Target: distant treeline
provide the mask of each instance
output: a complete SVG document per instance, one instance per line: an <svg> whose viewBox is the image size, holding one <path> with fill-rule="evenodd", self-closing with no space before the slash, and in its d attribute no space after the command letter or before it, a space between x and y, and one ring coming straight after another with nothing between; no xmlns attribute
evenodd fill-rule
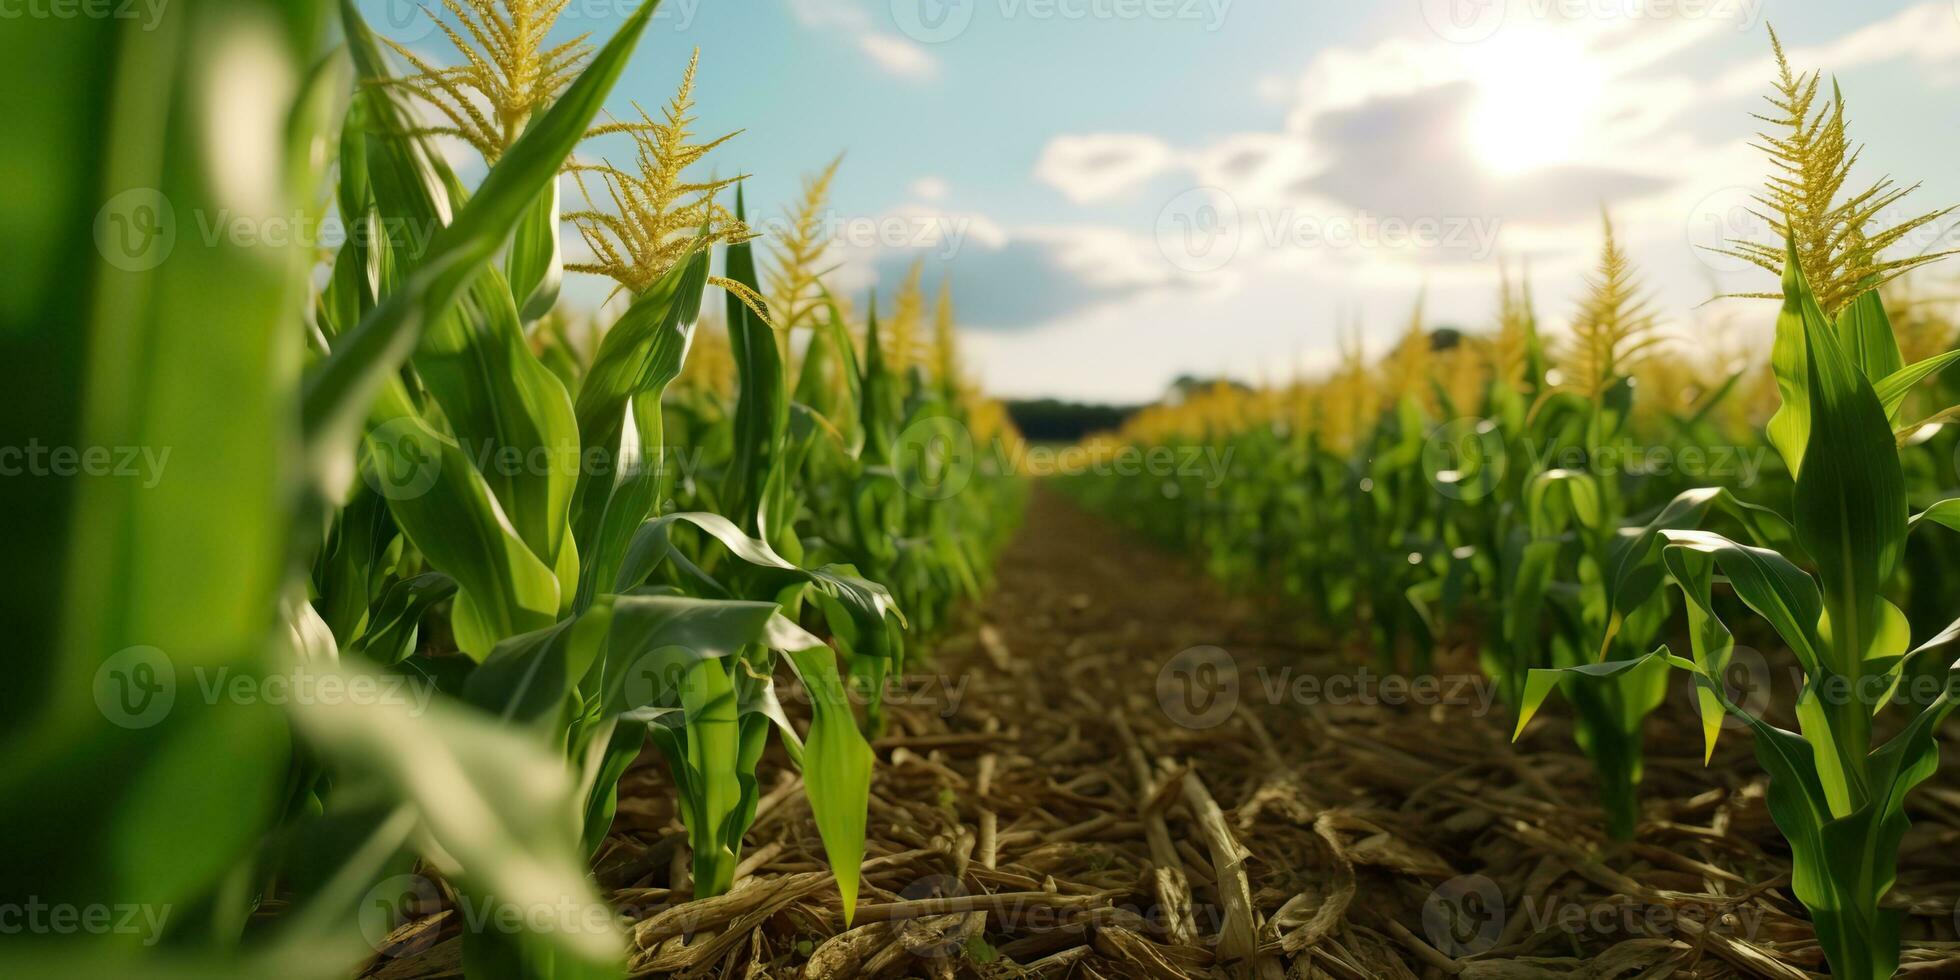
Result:
<svg viewBox="0 0 1960 980"><path fill-rule="evenodd" d="M1070 402L1053 399L1006 401L1006 408L1015 425L1026 439L1032 442L1050 442L1073 443L1092 433L1116 429L1141 407Z"/></svg>

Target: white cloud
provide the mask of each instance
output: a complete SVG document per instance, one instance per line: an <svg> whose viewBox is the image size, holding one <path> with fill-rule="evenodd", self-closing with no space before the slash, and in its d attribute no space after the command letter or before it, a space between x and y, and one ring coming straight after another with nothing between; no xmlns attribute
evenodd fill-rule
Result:
<svg viewBox="0 0 1960 980"><path fill-rule="evenodd" d="M1932 73L1932 81L1947 85L1960 80L1960 5L1938 0L1930 0L1853 31L1828 44L1786 49L1792 67L1796 72L1824 69L1826 76L1873 62L1908 61ZM1725 95L1747 95L1763 92L1775 73L1774 58L1767 53L1731 67L1716 82L1715 89Z"/></svg>
<svg viewBox="0 0 1960 980"><path fill-rule="evenodd" d="M830 285L846 294L859 295L874 286L887 296L919 258L926 260L928 279L944 274L973 287L957 291L962 321L981 333L1019 333L1088 316L1141 299L1227 290L1237 280L1230 272L1194 275L1167 261L1153 238L1104 225L1003 225L983 214L914 203L835 227L830 256L838 265Z"/></svg>
<svg viewBox="0 0 1960 980"><path fill-rule="evenodd" d="M1632 22L1623 20L1521 23L1482 44L1462 45L1427 36L1394 37L1369 46L1320 50L1290 81L1261 80L1260 91L1291 106L1280 126L1180 148L1150 134L1065 135L1050 141L1033 174L1077 203L1108 202L1164 177L1169 207L1192 188L1209 188L1237 208L1241 246L1233 267L1255 276L1316 270L1359 289L1487 277L1496 249L1530 255L1541 269L1583 261L1596 237L1599 206L1651 216L1650 240L1682 241L1685 214L1697 200L1744 177L1709 186L1710 159L1743 156L1697 142L1678 125L1682 112L1705 101L1707 83L1671 68L1680 55L1734 29L1720 21ZM1386 233L1361 246L1329 245L1323 234L1390 232L1394 221L1442 223L1446 245L1385 245Z"/></svg>
<svg viewBox="0 0 1960 980"><path fill-rule="evenodd" d="M893 34L871 32L860 34L857 38L858 47L876 64L889 73L900 77L923 80L937 77L939 63L922 48L913 42Z"/></svg>
<svg viewBox="0 0 1960 980"><path fill-rule="evenodd" d="M837 32L849 36L860 52L884 72L903 78L922 80L937 77L939 61L922 46L894 32L881 27L867 10L854 0L787 0L791 14L799 23L808 28Z"/></svg>
<svg viewBox="0 0 1960 980"><path fill-rule="evenodd" d="M943 200L951 190L946 179L934 176L927 176L914 181L908 188L908 194L926 202L937 202Z"/></svg>
<svg viewBox="0 0 1960 980"><path fill-rule="evenodd" d="M1064 135L1049 142L1035 168L1034 177L1060 190L1070 201L1079 204L1097 203L1122 196L1153 178L1169 171L1179 161L1169 145L1154 136L1130 134Z"/></svg>

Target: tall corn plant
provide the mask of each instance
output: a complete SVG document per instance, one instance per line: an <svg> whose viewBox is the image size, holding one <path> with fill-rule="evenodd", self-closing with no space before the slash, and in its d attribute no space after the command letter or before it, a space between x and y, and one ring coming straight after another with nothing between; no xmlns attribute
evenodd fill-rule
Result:
<svg viewBox="0 0 1960 980"><path fill-rule="evenodd" d="M1761 526L1765 516L1723 490L1679 497L1643 523L1630 519L1624 468L1601 463L1604 447L1629 436L1633 412L1632 369L1659 340L1654 316L1608 220L1599 261L1563 359L1566 384L1545 388L1533 408L1532 426L1542 446L1574 449L1583 466L1535 473L1523 488L1523 508L1531 542L1523 546L1517 573L1528 582L1551 586L1512 594L1506 613L1525 653L1505 671L1519 708L1516 732L1520 735L1558 677L1579 679L1565 689L1576 710L1575 738L1593 766L1610 836L1630 840L1638 822L1645 720L1666 698L1666 668L1643 659L1668 621L1671 606L1661 588L1655 535L1665 528L1697 526L1712 510L1725 511L1760 534L1774 536L1778 529ZM1544 641L1525 631L1538 622L1547 627Z"/></svg>
<svg viewBox="0 0 1960 980"><path fill-rule="evenodd" d="M1798 471L1794 511L1796 544L1779 549L1753 547L1707 531L1662 531L1668 578L1688 603L1692 658L1679 658L1663 646L1642 662L1684 668L1695 677L1704 731L1711 753L1725 712L1740 719L1755 735L1757 756L1771 776L1770 812L1792 847L1792 890L1808 910L1835 977L1890 977L1898 967L1898 910L1879 907L1894 879L1898 844L1906 828L1905 795L1937 768L1936 728L1953 709L1957 683L1952 673L1924 669L1929 661L1949 664L1960 622L1913 647L1905 617L1884 595L1911 531L1926 524L1955 525L1956 497L1909 516L1896 433L1898 395L1923 373L1925 362L1879 373L1854 361L1847 348L1860 337L1882 346L1891 333L1880 306L1873 321L1861 315L1825 316L1791 246L1777 342L1802 345L1806 405L1789 419L1804 448L1802 460L1788 460ZM1765 621L1793 651L1806 677L1796 705L1799 733L1782 730L1732 703L1722 677L1733 651L1733 636L1714 600L1716 582L1725 580L1741 603ZM1892 703L1905 703L1910 716L1894 737L1875 745L1873 718ZM1933 688L1901 686L1910 672L1938 679Z"/></svg>
<svg viewBox="0 0 1960 980"><path fill-rule="evenodd" d="M1882 246L1944 211L1874 230L1872 201L1897 202L1887 181L1837 201L1855 153L1844 133L1841 101L1813 110L1817 77L1792 75L1779 45L1778 115L1764 118L1788 133L1764 138L1781 173L1761 200L1784 236L1781 300L1770 364L1783 402L1765 432L1795 478L1791 539L1742 543L1708 531L1667 528L1659 532L1667 579L1686 600L1691 658L1677 657L1664 645L1626 669L1677 666L1693 674L1705 740L1711 754L1725 714L1737 717L1754 733L1757 756L1771 776L1770 812L1792 847L1792 890L1809 911L1834 976L1891 977L1899 963L1899 912L1879 906L1895 877L1898 845L1906 828L1904 797L1937 768L1936 729L1953 709L1956 687L1950 643L1960 635L1959 622L1914 645L1908 619L1888 598L1911 532L1924 525L1960 526L1960 497L1941 500L1911 516L1901 447L1925 427L1905 420L1903 405L1914 386L1960 358L1953 350L1906 364L1876 287L1921 260L1882 260ZM1762 618L1791 649L1806 676L1795 707L1800 732L1784 731L1733 703L1722 683L1735 643L1714 596L1723 581L1746 608ZM1890 739L1876 744L1874 718L1895 703L1910 715ZM1747 242L1731 252L1760 259L1766 248Z"/></svg>
<svg viewBox="0 0 1960 980"><path fill-rule="evenodd" d="M470 886L525 904L596 900L581 872L574 825L564 821L574 784L551 755L454 703L415 716L391 704L296 704L284 714L262 699L196 698L205 675L257 683L299 669L346 684L372 683L306 600L305 570L319 546L324 502L345 497L363 420L403 363L498 251L589 124L652 12L643 7L498 162L476 195L456 206L412 269L374 256L365 304L307 338L294 328L305 306L307 256L294 235L280 245L188 238L198 221L318 214L312 195L346 94L345 56L310 64L322 36L322 6L171 5L151 32L108 19L41 36L10 32L7 64L94 80L65 92L16 152L45 194L9 230L45 229L10 252L89 271L80 282L34 277L10 307L37 327L8 334L59 338L32 368L58 380L27 430L69 444L173 446L174 462L148 487L73 480L39 486L38 546L20 558L61 569L25 619L48 672L19 686L25 705L8 737L4 826L17 845L62 858L10 866L8 892L76 905L122 904L193 910L171 927L171 953L138 965L134 939L11 944L10 974L344 974L360 959L354 912L372 883L420 852ZM619 960L618 939L606 930L539 935L532 958L602 972ZM245 922L275 876L289 889L290 915L248 933ZM116 770L121 779L75 778L77 764ZM91 257L85 247L90 216L104 230ZM347 832L306 837L304 827Z"/></svg>
<svg viewBox="0 0 1960 980"><path fill-rule="evenodd" d="M720 184L688 185L680 172L714 145L687 142L693 65L662 120L599 130L629 134L637 145L637 170L595 165L615 209L572 213L600 260L587 270L613 275L631 300L608 330L572 390L533 353L522 330L517 292L497 269L485 269L453 316L436 323L401 374L385 379L367 431L371 462L385 487L388 468L405 458L433 476L386 494L391 518L431 571L455 581L449 624L460 651L481 664L467 674L464 699L506 721L534 728L540 743L563 752L584 794L579 834L587 852L597 848L611 822L618 778L649 738L668 758L681 798L697 896L728 889L758 797L754 769L773 727L798 763L849 913L854 901L871 756L844 695L831 647L794 623L805 590L821 589L851 615L881 627L896 614L885 589L849 575L799 568L767 543L769 467L781 450L784 375L768 325L754 305L755 277L739 219L712 203ZM730 292L729 328L742 378L738 456L719 514L659 512L668 459L662 395L682 370L711 280ZM367 205L389 223L438 222L464 195L390 94L391 81L371 45L355 47L373 108L385 121L369 134L368 172L393 174L396 183L371 182ZM810 691L814 715L806 740L778 708L770 678L780 653ZM727 570L713 577L678 556L670 541L676 525L697 529L723 548ZM521 954L499 933L470 933L465 960L482 970ZM728 278L708 275L710 246L726 240ZM506 459L550 461L512 473L494 463Z"/></svg>

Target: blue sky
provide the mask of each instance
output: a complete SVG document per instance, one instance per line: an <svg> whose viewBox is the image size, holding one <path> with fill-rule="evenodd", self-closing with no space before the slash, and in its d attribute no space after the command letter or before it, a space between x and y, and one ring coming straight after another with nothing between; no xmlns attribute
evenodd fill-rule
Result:
<svg viewBox="0 0 1960 980"><path fill-rule="evenodd" d="M1483 327L1493 315L1498 259L1531 269L1543 320L1555 331L1568 319L1606 204L1683 345L1708 345L1714 323L1727 323L1726 352L1748 348L1774 312L1741 300L1701 306L1716 291L1766 288L1766 275L1698 252L1694 244L1757 231L1740 211L1766 168L1748 143L1771 72L1766 24L1774 23L1799 68L1820 68L1843 83L1855 137L1867 144L1859 175L1925 183L1912 200L1929 208L1960 201L1960 0L1869 0L1855 4L1789 0L1401 0L1345 4L1267 0L668 0L617 89L615 110L665 100L694 46L702 50L698 109L703 132L745 131L712 158L721 172L747 172L750 206L771 213L793 198L801 176L846 153L833 198L843 287L888 291L916 255L926 255L929 278L951 275L973 372L994 393L1123 400L1153 399L1180 372L1274 378L1327 367L1340 320L1357 321L1375 350L1392 344L1420 292L1431 323ZM631 7L627 0L571 0L559 31L606 36ZM362 0L384 24L393 0Z"/></svg>

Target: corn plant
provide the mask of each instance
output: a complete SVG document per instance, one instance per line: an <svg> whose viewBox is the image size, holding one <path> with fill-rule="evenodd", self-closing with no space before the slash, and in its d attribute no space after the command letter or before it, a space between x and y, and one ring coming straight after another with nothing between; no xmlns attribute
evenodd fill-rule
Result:
<svg viewBox="0 0 1960 980"><path fill-rule="evenodd" d="M1913 644L1913 625L1891 598L1911 530L1930 523L1956 527L1960 504L1948 497L1910 515L1902 446L1925 429L1902 413L1915 385L1960 359L1960 351L1946 351L1906 364L1877 287L1930 256L1885 261L1882 245L1945 211L1917 217L1891 229L1873 230L1871 201L1895 202L1904 195L1885 182L1836 202L1855 152L1844 135L1842 101L1816 108L1817 77L1793 75L1778 44L1779 83L1771 121L1790 135L1764 139L1782 173L1760 200L1784 238L1781 300L1770 364L1783 401L1764 431L1795 478L1790 539L1743 543L1709 531L1666 528L1658 532L1668 580L1686 600L1691 658L1678 657L1665 645L1636 660L1534 675L1538 694L1576 672L1596 677L1677 666L1693 675L1707 750L1712 753L1725 714L1736 716L1754 733L1757 757L1771 776L1770 812L1792 847L1792 890L1809 912L1834 976L1891 977L1899 963L1899 912L1879 906L1895 877L1898 844L1906 828L1905 796L1937 768L1936 730L1955 704L1951 645L1960 623ZM1718 581L1772 628L1793 653L1806 678L1794 709L1800 731L1788 732L1734 704L1722 677L1734 650L1733 636L1715 600ZM1875 741L1874 718L1896 702L1910 715L1889 740ZM1761 259L1764 246L1742 242L1733 253Z"/></svg>
<svg viewBox="0 0 1960 980"><path fill-rule="evenodd" d="M1631 437L1634 398L1633 369L1659 341L1655 321L1608 221L1599 262L1561 365L1565 384L1544 388L1525 427L1553 453L1569 448L1582 465L1539 471L1523 488L1522 510L1528 538L1520 547L1512 591L1505 593L1506 641L1517 643L1503 673L1518 710L1517 732L1521 734L1558 671L1579 671L1588 681L1565 688L1576 711L1575 738L1593 766L1610 836L1630 840L1638 823L1645 719L1665 700L1667 676L1664 667L1643 659L1670 619L1671 605L1662 588L1656 535L1672 528L1695 527L1713 514L1725 513L1759 537L1775 540L1788 536L1767 512L1737 499L1728 490L1689 491L1636 518L1629 495L1645 490L1621 466L1601 463L1604 447Z"/></svg>
<svg viewBox="0 0 1960 980"><path fill-rule="evenodd" d="M668 759L700 897L728 888L757 799L755 767L772 729L799 767L849 917L854 905L871 759L838 664L899 658L902 620L888 590L841 565L803 561L806 481L837 476L803 464L839 425L790 399L792 372L762 298L738 191L732 211L716 203L722 182L691 183L679 173L715 146L689 140L688 82L660 119L600 123L603 103L655 10L643 5L602 48L542 41L563 4L450 3L465 68L440 68L373 36L349 3L337 9L343 48L320 59L330 8L173 5L156 33L104 19L57 38L7 35L10 67L56 64L98 78L22 147L21 171L58 188L33 214L46 228L85 231L19 249L92 270L90 290L58 343L17 362L61 387L22 420L40 439L178 448L153 492L108 484L6 484L24 508L54 518L21 539L67 578L25 596L23 639L53 652L20 678L21 711L8 713L3 824L21 846L67 857L9 868L7 892L80 905L117 902L189 909L150 960L157 975L347 975L384 935L390 883L419 868L462 897L527 910L604 908L584 871L610 826L620 773L649 742ZM625 963L612 918L465 931L463 967L470 976L617 976ZM247 191L255 214L334 211L351 233L316 280L307 249L233 241L132 254L172 205L180 220L233 208ZM693 403L714 473L712 492L667 464L666 392L682 373L711 284L726 292L727 345L739 390ZM197 702L182 693L207 671L253 683L303 674L349 689L413 680L433 697L427 705ZM577 223L607 273L628 297L624 313L578 351L555 302L563 275L560 220ZM142 975L133 944L25 943L0 954L10 974ZM490 164L480 186L464 188L430 140L460 137ZM247 109L263 118L226 145L226 157L268 161L253 185L204 152ZM774 694L778 666L788 666L811 696L808 729L793 726ZM631 139L633 168L570 156L592 136ZM175 672L179 701L158 720L129 726L128 711L155 702L159 672ZM564 214L557 185L568 170L612 199ZM76 763L115 768L116 781L74 778ZM48 304L28 337L71 320ZM63 157L103 163L65 184ZM87 214L116 218L90 247ZM824 406L842 419L859 411L848 397ZM976 492L943 505L966 509L993 498ZM418 100L454 124L427 125ZM392 75L390 48L414 70ZM46 287L9 309L57 296ZM717 245L726 275L708 274Z"/></svg>
<svg viewBox="0 0 1960 980"><path fill-rule="evenodd" d="M1955 525L1956 497L1909 516L1899 445L1899 405L1911 385L1956 358L1948 354L1902 366L1881 304L1859 295L1835 321L1823 313L1791 242L1785 274L1785 299L1777 326L1778 349L1797 348L1802 359L1803 403L1779 413L1797 480L1793 509L1795 541L1780 548L1755 547L1708 531L1661 531L1668 578L1687 602L1691 659L1674 656L1665 645L1639 660L1640 669L1680 667L1694 676L1708 751L1712 753L1725 713L1738 717L1755 735L1757 756L1771 777L1770 812L1792 847L1792 890L1810 912L1834 976L1887 978L1898 966L1898 911L1879 907L1894 878L1897 847L1907 825L1903 799L1937 767L1936 728L1952 710L1956 691L1948 646L1960 633L1959 623L1913 646L1906 616L1883 594L1898 568L1909 531L1927 524ZM1734 704L1724 687L1723 673L1733 652L1734 639L1713 597L1720 580L1792 650L1806 677L1796 705L1799 733L1782 730ZM1891 739L1874 744L1873 719L1894 701L1905 703L1911 716ZM1901 688L1912 672L1937 679L1933 687ZM1793 382L1785 359L1778 369L1779 381ZM1860 362L1850 351L1880 354Z"/></svg>
<svg viewBox="0 0 1960 980"><path fill-rule="evenodd" d="M831 647L794 624L805 589L820 588L878 630L897 615L884 588L845 574L800 568L778 555L765 541L772 462L783 456L785 374L771 329L755 302L755 274L741 218L712 204L721 183L688 184L681 172L715 145L689 143L692 65L663 119L620 128L635 141L638 172L596 165L617 210L571 213L601 260L585 270L613 276L632 301L604 336L572 393L525 344L516 294L496 268L483 271L454 315L436 322L401 376L387 378L369 426L370 465L381 469L403 454L436 470L429 487L387 494L391 518L430 570L454 579L451 622L458 650L479 663L462 689L465 700L514 723L538 727L544 744L561 748L585 789L581 838L590 853L610 826L617 780L648 738L667 756L681 799L700 896L728 889L758 794L753 770L773 725L799 763L849 913L855 892L871 754L845 701ZM729 291L727 325L742 383L732 466L719 513L657 514L667 458L662 395L682 370L711 277ZM389 173L400 181L342 188L340 196L388 219L436 222L459 194L455 181L387 93L387 75L371 46L354 46L380 124L369 136L368 174ZM680 522L698 528L727 550L729 571L672 586L648 581L675 558L669 529ZM811 692L814 715L806 742L775 706L770 680L780 653ZM469 933L468 961L485 964L515 955L502 935ZM505 453L552 462L514 475L483 463ZM708 275L709 245L727 242L726 278Z"/></svg>
<svg viewBox="0 0 1960 980"><path fill-rule="evenodd" d="M465 883L524 903L589 897L572 827L559 818L575 784L549 753L452 703L415 717L381 706L352 709L185 697L195 671L221 669L255 682L299 666L352 683L369 669L337 660L333 636L307 599L306 576L327 508L351 484L362 421L391 375L503 245L597 111L652 12L639 11L510 147L476 194L457 206L413 268L369 265L370 305L341 322L333 344L295 332L309 257L301 247L224 240L133 261L127 251L97 250L93 308L72 334L95 354L59 363L72 395L46 404L43 433L134 445L178 445L183 455L151 493L71 482L56 489L69 520L40 544L73 575L33 616L53 669L24 688L39 705L9 735L5 824L18 843L64 859L13 866L8 891L78 904L126 902L196 909L173 927L175 951L150 967L212 974L344 974L359 958L354 912L365 890L408 853L436 857ZM93 188L150 188L149 210L121 212L154 223L163 204L182 217L227 208L246 190L263 216L311 206L349 81L344 56L312 62L327 8L173 5L153 33L110 19L9 40L104 79L50 136L49 152L115 163L47 202L47 216L96 213ZM9 973L139 973L132 942L32 943L9 950ZM179 700L147 727L128 728L88 701L90 675L157 684L162 670L177 672ZM604 932L546 936L540 944L569 962L603 963L617 956L617 937ZM274 875L291 888L292 915L277 928L246 928ZM221 162L202 151L226 131L228 155L267 162L250 187L211 170ZM232 131L239 118L213 115L223 93L247 93L263 125ZM85 760L125 774L118 780L76 779L74 765ZM349 833L297 844L288 838L323 821ZM227 68L276 66L289 91ZM297 854L309 847L342 859L316 875ZM373 545L351 527L333 539L346 556ZM333 772L332 813L320 810L321 772ZM149 671L117 671L132 651L149 658Z"/></svg>

